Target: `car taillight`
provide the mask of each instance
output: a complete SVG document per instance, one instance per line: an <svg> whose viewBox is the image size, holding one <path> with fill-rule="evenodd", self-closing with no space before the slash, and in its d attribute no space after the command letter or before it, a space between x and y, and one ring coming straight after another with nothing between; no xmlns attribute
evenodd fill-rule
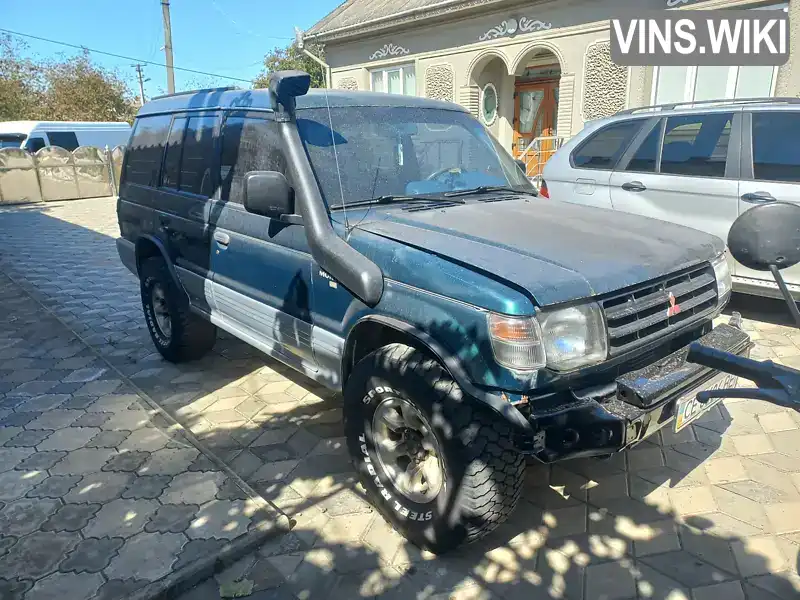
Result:
<svg viewBox="0 0 800 600"><path fill-rule="evenodd" d="M539 196L550 199L548 187L547 186L546 181L542 180L541 186L539 190Z"/></svg>

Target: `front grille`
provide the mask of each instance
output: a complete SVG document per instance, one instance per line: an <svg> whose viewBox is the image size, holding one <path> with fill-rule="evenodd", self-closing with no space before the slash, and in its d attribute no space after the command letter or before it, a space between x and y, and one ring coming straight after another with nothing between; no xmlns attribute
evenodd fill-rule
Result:
<svg viewBox="0 0 800 600"><path fill-rule="evenodd" d="M713 268L707 263L629 289L602 300L601 305L604 311L608 329L609 353L613 356L679 327L713 310L717 303L717 289ZM675 298L674 307L680 306L679 312L671 308L670 294Z"/></svg>

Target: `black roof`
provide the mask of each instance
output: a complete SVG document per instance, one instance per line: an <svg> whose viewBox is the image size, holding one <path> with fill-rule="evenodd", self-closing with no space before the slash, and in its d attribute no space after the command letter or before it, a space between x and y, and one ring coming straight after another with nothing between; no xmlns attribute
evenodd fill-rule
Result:
<svg viewBox="0 0 800 600"><path fill-rule="evenodd" d="M146 103L138 112L138 116L196 110L226 109L239 110L273 110L272 94L266 89L245 90L225 88L220 88L167 96L156 98ZM312 89L306 95L297 97L297 109L332 107L403 107L434 108L467 112L464 108L456 104L413 96L396 95L376 92Z"/></svg>

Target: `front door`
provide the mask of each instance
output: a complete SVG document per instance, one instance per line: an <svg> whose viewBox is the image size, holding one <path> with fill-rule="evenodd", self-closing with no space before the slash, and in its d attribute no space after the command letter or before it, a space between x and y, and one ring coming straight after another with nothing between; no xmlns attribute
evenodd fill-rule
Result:
<svg viewBox="0 0 800 600"><path fill-rule="evenodd" d="M539 137L550 137L556 135L556 129L558 102L558 81L518 84L515 90L515 107L513 147L514 158L525 160L528 176L540 175L544 165L556 149L552 140L545 140L536 148L529 148L532 141Z"/></svg>
<svg viewBox="0 0 800 600"><path fill-rule="evenodd" d="M311 344L312 259L303 225L286 223L246 211L243 204L246 173L254 171L269 171L288 172L280 135L275 122L259 113L230 113L224 121L221 132L220 180L219 197L211 204L209 220L213 233L211 260L213 300L222 326L256 347L312 376L317 370Z"/></svg>
<svg viewBox="0 0 800 600"><path fill-rule="evenodd" d="M743 166L742 178L739 182L739 214L759 205L777 201L800 204L800 146L798 142L800 134L800 111L792 109L791 105L782 110L746 112L744 122L743 149L742 154L745 158ZM773 280L771 273L755 271L737 263L735 276L764 280L771 284ZM788 284L800 285L800 264L781 272Z"/></svg>

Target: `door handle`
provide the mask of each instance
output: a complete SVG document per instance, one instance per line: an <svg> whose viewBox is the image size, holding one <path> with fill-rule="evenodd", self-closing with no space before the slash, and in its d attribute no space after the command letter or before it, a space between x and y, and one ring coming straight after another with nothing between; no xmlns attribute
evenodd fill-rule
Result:
<svg viewBox="0 0 800 600"><path fill-rule="evenodd" d="M630 181L632 182L627 182L621 185L621 188L626 191L633 192L641 192L647 189L645 185L638 181Z"/></svg>
<svg viewBox="0 0 800 600"><path fill-rule="evenodd" d="M741 198L743 201L756 204L773 202L777 199L768 192L752 192L750 193L746 193L741 196Z"/></svg>
<svg viewBox="0 0 800 600"><path fill-rule="evenodd" d="M219 244L226 247L230 244L230 236L226 233L215 231L213 235L214 240Z"/></svg>

